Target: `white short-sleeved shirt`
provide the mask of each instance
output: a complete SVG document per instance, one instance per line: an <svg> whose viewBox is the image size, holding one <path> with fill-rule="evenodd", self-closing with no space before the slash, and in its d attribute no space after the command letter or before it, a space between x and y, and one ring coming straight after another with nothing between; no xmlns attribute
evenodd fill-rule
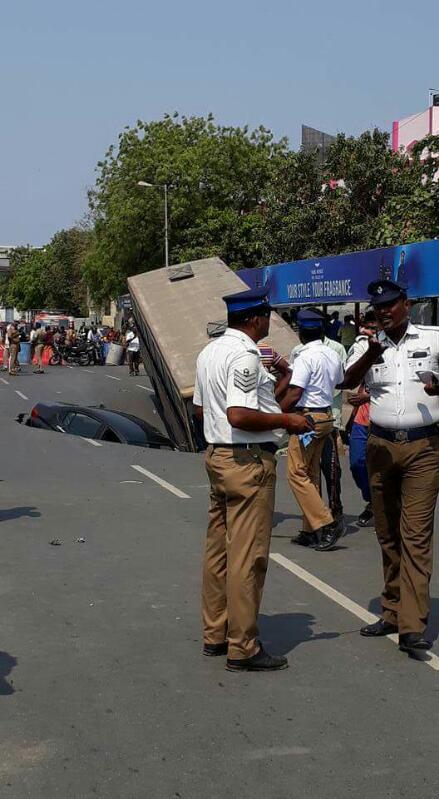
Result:
<svg viewBox="0 0 439 799"><path fill-rule="evenodd" d="M258 443L278 440L279 436L274 431L252 432L232 428L227 419L227 409L233 407L241 407L258 410L268 413L283 413L274 396L275 381L263 366L257 346L248 335L239 330L228 328L223 335L209 343L200 354L197 361L196 379L193 400L194 404L203 408L204 433L207 442L211 444L229 443Z"/></svg>
<svg viewBox="0 0 439 799"><path fill-rule="evenodd" d="M342 391L339 389L334 389L332 405L332 413L334 420L334 427L338 428L338 429L342 427ZM334 351L339 357L344 368L347 357L345 348L342 344L325 336L323 343ZM293 364L295 359L300 353L306 345L302 344L298 344L292 349L290 357L290 364Z"/></svg>
<svg viewBox="0 0 439 799"><path fill-rule="evenodd" d="M439 327L420 326L409 323L405 334L397 345L381 330L378 335L378 339L386 348L377 363L373 364L366 374L364 379L371 398L370 414L371 422L389 429L406 429L426 426L439 422L439 397L429 397L424 390L424 385L417 375L417 371L438 371L439 359ZM358 339L349 351L346 366L348 370L368 349L368 339Z"/></svg>
<svg viewBox="0 0 439 799"><path fill-rule="evenodd" d="M134 331L129 331L126 336L127 351L134 352L140 352L140 344L138 336Z"/></svg>
<svg viewBox="0 0 439 799"><path fill-rule="evenodd" d="M290 381L290 385L298 386L304 389L298 407L315 408L332 406L335 386L343 381L344 375L343 366L339 355L322 341L318 340L306 343L292 364L292 373Z"/></svg>

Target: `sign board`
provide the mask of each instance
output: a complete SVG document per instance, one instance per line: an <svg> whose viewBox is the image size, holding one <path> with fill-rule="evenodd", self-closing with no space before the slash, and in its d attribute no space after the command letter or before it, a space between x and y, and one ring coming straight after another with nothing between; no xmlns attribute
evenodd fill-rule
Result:
<svg viewBox="0 0 439 799"><path fill-rule="evenodd" d="M268 280L270 301L273 306L316 304L339 304L347 302L368 301L367 285L372 281L381 278L396 279L406 283L408 287L408 296L413 299L439 296L439 240L428 241L339 255L284 263L252 269L238 270L237 275L250 287L263 286Z"/></svg>

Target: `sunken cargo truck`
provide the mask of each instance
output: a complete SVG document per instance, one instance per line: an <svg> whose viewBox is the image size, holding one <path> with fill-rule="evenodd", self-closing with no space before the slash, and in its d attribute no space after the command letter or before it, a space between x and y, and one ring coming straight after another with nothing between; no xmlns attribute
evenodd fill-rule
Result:
<svg viewBox="0 0 439 799"><path fill-rule="evenodd" d="M196 452L206 448L201 428L193 413L193 397L197 357L206 344L214 337L222 334L226 327L226 306L221 297L231 293L248 290L248 286L220 259L214 257L150 271L128 278L134 318L138 329L144 366L154 390L156 407L169 436L180 450ZM263 343L270 345L279 353L287 357L298 342L298 337L277 313L272 313L269 338Z"/></svg>

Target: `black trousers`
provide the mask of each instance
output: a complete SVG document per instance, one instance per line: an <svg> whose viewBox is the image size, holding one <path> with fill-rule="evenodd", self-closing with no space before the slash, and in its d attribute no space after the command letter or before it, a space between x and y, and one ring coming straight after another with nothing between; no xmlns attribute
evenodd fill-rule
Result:
<svg viewBox="0 0 439 799"><path fill-rule="evenodd" d="M330 435L326 439L321 458L321 467L325 480L327 490L329 507L333 515L337 516L343 513L343 509L341 497L341 468L337 444L338 431L335 428Z"/></svg>
<svg viewBox="0 0 439 799"><path fill-rule="evenodd" d="M130 351L128 350L127 355L128 353L128 359L129 371L131 375L139 370L140 356L140 352Z"/></svg>

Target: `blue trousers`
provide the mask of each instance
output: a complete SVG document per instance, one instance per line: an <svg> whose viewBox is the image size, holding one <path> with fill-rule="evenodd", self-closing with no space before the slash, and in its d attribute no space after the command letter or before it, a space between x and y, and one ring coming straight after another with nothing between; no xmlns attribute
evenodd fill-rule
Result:
<svg viewBox="0 0 439 799"><path fill-rule="evenodd" d="M366 450L369 430L367 426L353 423L350 436L350 445L349 452L351 473L356 484L360 490L363 498L366 503L371 502L371 497L366 462Z"/></svg>

